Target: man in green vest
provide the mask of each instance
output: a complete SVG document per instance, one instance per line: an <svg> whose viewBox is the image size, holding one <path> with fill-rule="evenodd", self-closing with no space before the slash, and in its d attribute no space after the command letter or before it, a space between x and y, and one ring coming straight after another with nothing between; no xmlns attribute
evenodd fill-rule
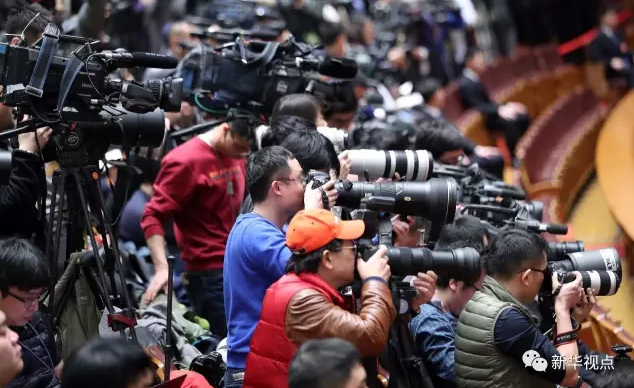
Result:
<svg viewBox="0 0 634 388"><path fill-rule="evenodd" d="M560 284L548 270L546 255L548 246L542 238L530 232L519 230L503 231L494 238L483 260L488 274L483 286L467 304L460 316L456 331L455 376L458 388L534 388L553 387L557 384L568 387L579 385L577 357L578 353L576 328L587 316L596 302L592 290L584 291L581 286L581 275L575 271L576 278L572 283ZM556 318L555 333L553 341L540 333L536 318L524 307L536 299L543 281L553 281L554 307Z"/></svg>

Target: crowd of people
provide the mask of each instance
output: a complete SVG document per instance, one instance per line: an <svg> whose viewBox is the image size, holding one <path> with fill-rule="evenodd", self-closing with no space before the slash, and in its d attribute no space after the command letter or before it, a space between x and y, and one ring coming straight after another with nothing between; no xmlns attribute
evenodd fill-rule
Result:
<svg viewBox="0 0 634 388"><path fill-rule="evenodd" d="M409 82L425 103L409 112L416 119L399 121L391 130L375 109L371 119L364 118L377 96L376 79L362 72L336 89L317 85L318 93L287 94L276 101L263 136L255 136L259 121L238 117L177 141L168 134L210 120L213 112L194 101L183 101L179 112L165 112L167 135L159 152L109 151L99 182L106 203L105 216L113 222L126 269L124 285L112 276L106 294L123 286L133 299L136 323L162 345L169 335L175 351L171 355L183 387L270 388L339 388L414 387L412 374L420 374L421 387L631 387L634 366L630 360L618 360L590 349L576 335L597 301L595 289L584 289L578 271L573 282L562 283L548 271L548 243L538 234L513 228L493 235L478 218L461 214L443 226L433 248L437 253L472 247L481 255L481 270L458 279L433 268L408 274L401 282L413 290L409 298L398 299L387 252L391 247L380 244L368 253L359 241L372 232L364 220L352 219L338 204L341 182L398 182L402 177L364 177L351 173L352 158L318 130L323 127L342 129L358 148L386 150L428 150L436 161L480 168L501 180L505 162L498 148L474 144L443 116L445 85L451 80L457 82L462 103L483 113L489 130L503 132L511 154L532 121L527 108L519 103L497 104L480 80L488 53L469 39L476 15L471 1L447 1L406 26L407 43L398 42L385 53L388 68L379 79L395 97L400 84ZM137 342L114 337L102 327L85 328L86 305L96 305L90 287L76 287L75 312L54 314L60 305L47 299L51 288L69 271L74 238L66 213L54 259L46 226L52 222L48 209L54 198L53 172L61 167L54 159L45 160L46 150L56 145L54 124L19 135L2 146L12 157L9 180L0 190L0 386L10 388L151 387L165 374L164 363ZM235 1L15 1L0 5L1 26L10 45L32 46L40 40L48 23L62 25L65 32L101 41L105 48L124 47L130 51L161 52L181 60L200 42L191 14L207 17L221 27ZM280 41L292 35L306 41L317 39L325 55L342 56L385 38L384 22L373 9L398 8L400 1L353 1L326 17L330 3L303 1L295 11L322 19L326 28L305 26L300 16L282 12L288 27L280 31ZM615 10L601 11L601 34L591 46L592 59L605 63L608 77L631 80L632 55L618 34ZM390 213L394 247L421 249L424 238L420 218ZM552 284L554 326L545 335L536 301L544 283ZM118 69L112 78L146 80L179 75L177 69ZM12 106L0 105L0 132L16 127L18 119ZM192 365L213 353L222 356L217 370L194 372ZM78 330L102 336L68 350L69 336ZM126 201L118 204L118 184L130 170L135 170L133 183L126 182ZM541 369L526 362L527 352L549 363ZM407 345L394 326L405 321ZM401 350L411 346L412 359L403 360ZM439 47L450 41L455 44L450 55ZM173 324L166 325L166 309L173 308ZM330 180L317 184L315 173L325 174ZM441 23L438 9L454 18ZM90 319L109 322L108 312ZM273 12L276 6L266 5L257 12ZM97 218L93 229L101 233L103 226ZM171 278L175 296L166 295Z"/></svg>

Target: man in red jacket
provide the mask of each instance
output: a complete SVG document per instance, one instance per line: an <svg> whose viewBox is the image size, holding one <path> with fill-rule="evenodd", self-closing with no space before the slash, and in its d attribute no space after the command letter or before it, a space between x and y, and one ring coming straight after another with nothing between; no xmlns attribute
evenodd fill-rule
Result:
<svg viewBox="0 0 634 388"><path fill-rule="evenodd" d="M298 212L287 228L286 241L293 254L287 266L287 274L268 289L264 300L260 319L252 338L246 364L244 388L286 388L287 384L289 364L299 345L310 339L330 338L334 337L344 339L355 345L363 357L377 357L387 344L390 326L396 315L388 282L391 274L385 255L387 248L383 246L367 261L357 258L355 240L362 236L365 226L362 220L342 221L328 211L320 209L311 209ZM350 306L338 290L354 281L355 264L363 284L361 292L361 307L358 315L351 311ZM420 294L413 303L417 305L430 299L436 287L433 278L421 275L414 285ZM430 281L421 285L423 278Z"/></svg>
<svg viewBox="0 0 634 388"><path fill-rule="evenodd" d="M156 270L155 274L144 296L146 304L154 299L158 292L165 289L168 277L163 224L169 218L173 219L176 241L186 268L184 283L196 313L210 322L212 333L222 337L226 336L226 323L224 310L222 269L226 242L245 194L245 158L249 150L252 131L251 125L245 120L236 120L218 126L205 133L195 137L168 153L162 161L161 168L154 186L154 195L146 206L141 222Z"/></svg>

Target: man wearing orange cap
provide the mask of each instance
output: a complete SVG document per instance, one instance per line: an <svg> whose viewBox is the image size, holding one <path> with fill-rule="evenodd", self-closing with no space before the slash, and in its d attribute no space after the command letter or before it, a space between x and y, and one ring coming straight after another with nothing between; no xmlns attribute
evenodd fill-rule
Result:
<svg viewBox="0 0 634 388"><path fill-rule="evenodd" d="M310 339L328 338L335 337L347 340L356 346L364 357L378 356L387 344L390 326L396 315L388 282L391 272L385 256L387 249L384 245L367 261L357 258L355 241L363 235L365 226L362 220L342 221L327 210L311 209L298 212L287 228L286 242L293 254L288 263L286 274L268 289L264 300L260 319L252 338L246 365L244 388L286 388L289 364L299 345ZM338 290L354 281L355 265L363 284L361 292L361 307L358 315L350 311L350 306ZM430 292L435 288L433 284L415 284L420 294L419 299L431 299ZM422 300L415 300L414 304L419 305Z"/></svg>

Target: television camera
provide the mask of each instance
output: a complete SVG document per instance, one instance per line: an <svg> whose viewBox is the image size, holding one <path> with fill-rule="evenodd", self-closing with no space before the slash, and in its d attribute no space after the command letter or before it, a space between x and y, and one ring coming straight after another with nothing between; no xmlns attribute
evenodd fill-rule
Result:
<svg viewBox="0 0 634 388"><path fill-rule="evenodd" d="M184 80L184 90L192 102L202 110L213 115L224 115L228 109L235 108L266 115L270 114L276 101L283 95L294 93L310 92L312 83L318 82L336 85L342 81L325 79L324 76L340 79L350 79L357 75L357 66L355 62L346 58L323 57L317 53L317 47L296 42L292 37L284 42L247 42L240 37L234 41L216 48L202 45L191 51L180 63L178 73Z"/></svg>
<svg viewBox="0 0 634 388"><path fill-rule="evenodd" d="M113 52L95 50L97 42L79 37L62 35L56 26L49 24L44 31L42 39L32 46L0 44L0 83L3 88L1 101L5 105L17 108L18 117L29 114L30 118L20 122L17 129L6 131L0 136L2 140L43 127L49 127L53 129L51 160L57 160L61 168L53 174L52 202L50 207L46 246L46 254L51 263L52 281L49 291L49 308L58 310L62 307L55 298L59 252L71 253L84 250L88 240L93 252L101 252L92 226L101 234L104 256L94 260L97 288L95 298L101 301L108 311L108 325L112 330L136 342L136 317L126 283L121 257L105 206L104 194L101 189L98 163L111 144L122 144L125 150L135 146L156 147L162 144L165 134L165 120L161 110L180 111L182 79L153 80L144 84L107 78L108 74L121 67L145 67L176 68L177 61L170 57L147 53L131 53L119 50ZM57 55L58 44L63 42L78 44L78 48L67 58ZM62 247L60 242L62 229L66 229L66 246ZM126 307L119 312L115 312L113 305ZM65 211L69 221L62 222ZM58 311L53 311L52 316L57 316Z"/></svg>

